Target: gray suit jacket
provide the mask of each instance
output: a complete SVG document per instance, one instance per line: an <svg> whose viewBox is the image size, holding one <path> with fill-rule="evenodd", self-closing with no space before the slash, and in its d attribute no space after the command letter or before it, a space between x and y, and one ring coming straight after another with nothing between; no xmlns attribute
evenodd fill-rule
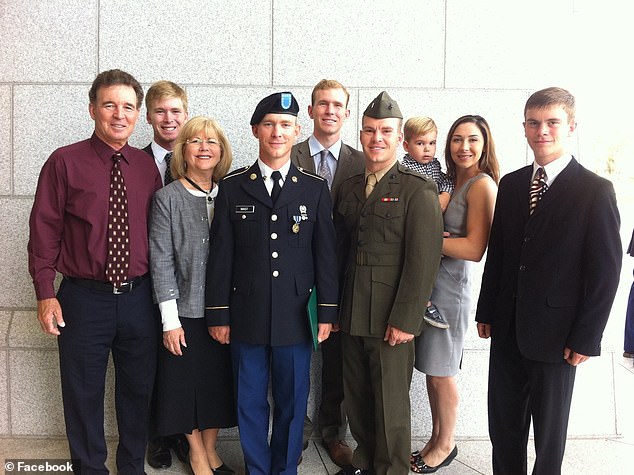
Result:
<svg viewBox="0 0 634 475"><path fill-rule="evenodd" d="M342 144L340 154L331 190L331 195L333 204L337 201L340 185L349 177L359 174L364 173L365 167L365 162L363 153L343 143ZM313 158L310 153L308 139L293 146L291 154L291 161L298 167L314 173L316 172Z"/></svg>
<svg viewBox="0 0 634 475"><path fill-rule="evenodd" d="M154 301L158 303L177 298L178 316L189 318L202 318L204 314L204 289L209 248L209 221L205 198L192 196L179 181L175 181L157 191L154 196L150 216L149 246L150 250L150 266L153 284Z"/></svg>

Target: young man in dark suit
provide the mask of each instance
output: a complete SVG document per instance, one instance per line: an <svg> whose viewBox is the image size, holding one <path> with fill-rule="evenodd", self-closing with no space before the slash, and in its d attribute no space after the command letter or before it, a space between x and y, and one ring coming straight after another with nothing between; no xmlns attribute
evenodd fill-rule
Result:
<svg viewBox="0 0 634 475"><path fill-rule="evenodd" d="M143 149L153 157L163 180L164 185L169 184L172 180L169 168L173 148L182 125L188 120L188 100L186 91L171 81L162 80L153 84L148 90L146 96L146 117L153 130L153 141Z"/></svg>
<svg viewBox="0 0 634 475"><path fill-rule="evenodd" d="M188 118L188 101L186 91L171 81L162 80L153 84L148 90L145 98L147 122L153 127L153 141L142 149L153 157L164 185L168 184L173 180L169 169L172 151L181 128ZM157 434L154 425L154 416L155 406L153 401L150 418L150 426L147 459L149 465L154 468L170 468L172 461L170 450L172 447L181 462L187 462L189 448L186 438L181 434L166 437L162 437Z"/></svg>
<svg viewBox="0 0 634 475"><path fill-rule="evenodd" d="M521 474L527 471L526 446L532 417L536 450L533 475L559 475L563 458L576 366L593 356L600 355L600 343L618 285L622 255L619 232L620 220L612 183L583 168L567 150L575 128L575 98L566 90L553 87L536 92L526 101L524 128L527 141L534 153L534 163L505 176L500 183L476 317L479 337L491 338L488 405L490 435L493 447L493 470L495 474Z"/></svg>
<svg viewBox="0 0 634 475"><path fill-rule="evenodd" d="M341 142L341 130L350 113L348 107L349 93L339 81L323 79L314 87L308 112L314 124L313 133L308 139L293 146L291 153L291 161L297 166L318 174L326 179L334 202L338 193L341 183L351 176L364 173L364 158L361 152ZM343 405L342 351L340 338L338 332L333 334L321 345L322 359L321 402L318 413L318 426L322 443L334 463L340 466L351 465L352 451L345 440L347 425L347 420ZM307 415L304 430L304 446L306 449L313 427L312 423Z"/></svg>
<svg viewBox="0 0 634 475"><path fill-rule="evenodd" d="M211 231L211 241L206 286L206 316L210 334L222 344L231 343L240 437L248 473L252 475L295 475L302 448L302 435L310 382L310 365L313 343L306 307L311 293L316 288L318 316L318 341L327 340L338 313L338 282L336 269L335 238L330 195L326 181L319 176L297 168L290 160L291 148L300 132L297 122L298 104L290 92L271 94L258 104L250 121L252 132L259 143L259 158L253 165L236 170L220 181ZM275 408L269 442L269 379Z"/></svg>

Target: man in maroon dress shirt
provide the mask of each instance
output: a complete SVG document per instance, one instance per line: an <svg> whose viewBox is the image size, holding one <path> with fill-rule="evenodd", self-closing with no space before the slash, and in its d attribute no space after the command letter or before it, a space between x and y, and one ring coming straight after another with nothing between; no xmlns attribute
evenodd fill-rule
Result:
<svg viewBox="0 0 634 475"><path fill-rule="evenodd" d="M152 195L161 185L161 178L151 157L144 152L128 145L127 141L134 129L143 97L142 87L130 74L119 70L101 72L94 81L89 93L89 113L95 124L94 132L89 139L57 149L46 162L41 171L30 219L30 234L28 246L29 268L35 287L39 321L43 331L58 338L62 393L67 434L71 456L79 465L74 470L86 473L109 473L105 465L107 453L104 435L104 388L108 356L112 353L116 376L115 399L119 437L116 461L118 474L143 474L148 411L156 366L157 322L151 296L148 261L147 217ZM106 276L111 176L115 162L119 163L127 204L129 245L124 246L129 252L123 283ZM56 272L64 276L57 293L53 290Z"/></svg>

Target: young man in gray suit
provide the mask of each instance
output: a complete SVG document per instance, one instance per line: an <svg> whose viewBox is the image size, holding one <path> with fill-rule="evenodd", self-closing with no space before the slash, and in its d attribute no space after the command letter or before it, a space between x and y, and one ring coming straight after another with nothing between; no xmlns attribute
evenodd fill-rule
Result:
<svg viewBox="0 0 634 475"><path fill-rule="evenodd" d="M620 221L613 184L582 167L569 152L569 144L576 128L574 96L564 89L553 87L534 92L529 98L524 109L524 130L527 141L534 153L534 163L504 176L500 182L476 317L479 337L491 339L488 391L489 430L493 448L493 474L527 474L527 442L532 418L536 451L533 475L556 475L561 473L576 366L601 352L600 344L619 281L622 253L619 231Z"/></svg>
<svg viewBox="0 0 634 475"><path fill-rule="evenodd" d="M364 173L364 158L361 152L343 143L341 137L341 130L350 113L348 108L349 93L343 85L335 80L322 79L313 89L308 112L314 124L313 134L306 140L293 146L290 159L297 166L318 174L327 180L334 203L341 183L351 176ZM340 339L338 333L334 333L321 345L322 353L322 386L321 403L318 414L319 435L333 462L340 466L351 465L352 451L345 440L347 420L343 405L342 353ZM311 420L306 416L304 431L304 448L306 448L313 428Z"/></svg>

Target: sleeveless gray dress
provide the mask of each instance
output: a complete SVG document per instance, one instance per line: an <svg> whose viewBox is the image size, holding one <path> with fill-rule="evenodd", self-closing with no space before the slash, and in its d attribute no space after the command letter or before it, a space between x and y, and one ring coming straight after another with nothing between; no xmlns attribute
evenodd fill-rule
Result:
<svg viewBox="0 0 634 475"><path fill-rule="evenodd" d="M428 375L443 377L456 375L461 365L465 337L472 303L471 272L473 262L444 256L441 260L439 271L432 293L431 300L450 325L450 329L440 329L426 324L422 333L415 341L415 368ZM462 237L466 235L467 212L466 195L474 182L488 176L482 173L470 179L458 190L454 192L444 215L444 228L451 236Z"/></svg>

